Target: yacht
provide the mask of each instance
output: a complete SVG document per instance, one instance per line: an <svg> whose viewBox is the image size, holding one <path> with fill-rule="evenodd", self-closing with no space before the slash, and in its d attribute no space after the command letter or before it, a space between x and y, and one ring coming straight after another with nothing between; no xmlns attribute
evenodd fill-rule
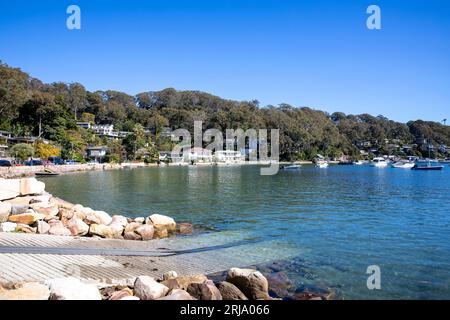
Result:
<svg viewBox="0 0 450 320"><path fill-rule="evenodd" d="M387 167L388 166L388 162L382 157L377 157L372 160L371 166L381 168Z"/></svg>
<svg viewBox="0 0 450 320"><path fill-rule="evenodd" d="M433 160L420 160L418 161L417 161L412 169L413 170L441 170L445 167L438 162L439 161Z"/></svg>
<svg viewBox="0 0 450 320"><path fill-rule="evenodd" d="M356 161L352 164L357 165L363 165L367 164L367 161L361 160L357 160L359 161Z"/></svg>
<svg viewBox="0 0 450 320"><path fill-rule="evenodd" d="M391 165L392 168L411 169L415 166L415 163L413 162L399 161L392 164Z"/></svg>

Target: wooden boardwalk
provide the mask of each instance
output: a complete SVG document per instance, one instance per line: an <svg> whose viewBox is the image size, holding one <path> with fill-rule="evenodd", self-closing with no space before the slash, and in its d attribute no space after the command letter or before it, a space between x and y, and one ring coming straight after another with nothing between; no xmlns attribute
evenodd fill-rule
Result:
<svg viewBox="0 0 450 320"><path fill-rule="evenodd" d="M88 238L81 238L5 233L0 233L0 281L12 282L23 281L44 281L51 278L57 278L71 276L90 282L100 284L126 284L132 282L136 276L145 275L159 277L165 272L173 270L180 275L217 273L233 267L242 267L266 263L277 260L286 259L299 253L285 244L274 241L260 241L235 233L219 233L206 234L149 241L145 242L139 241L112 240Z"/></svg>

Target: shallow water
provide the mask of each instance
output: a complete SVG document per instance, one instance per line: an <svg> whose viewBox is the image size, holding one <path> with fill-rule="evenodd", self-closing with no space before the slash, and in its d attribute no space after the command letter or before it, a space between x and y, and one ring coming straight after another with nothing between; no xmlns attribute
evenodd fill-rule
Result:
<svg viewBox="0 0 450 320"><path fill-rule="evenodd" d="M69 201L109 212L133 217L149 215L156 212L172 216L178 221L186 221L202 228L222 232L227 241L232 242L242 237L275 243L282 249L290 252L285 272L298 284L311 284L337 288L345 299L376 299L383 298L424 299L450 299L450 166L439 172L422 172L389 168L381 169L363 166L330 166L327 170L305 165L300 171L282 172L275 176L260 176L258 167L245 166L241 167L175 167L80 173L44 179L48 191ZM378 265L381 269L381 290L368 290L366 269L370 265Z"/></svg>

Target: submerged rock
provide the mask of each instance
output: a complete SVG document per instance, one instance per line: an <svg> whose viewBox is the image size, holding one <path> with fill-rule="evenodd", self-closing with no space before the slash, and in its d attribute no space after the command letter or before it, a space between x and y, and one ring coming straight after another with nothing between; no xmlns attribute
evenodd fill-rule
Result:
<svg viewBox="0 0 450 320"><path fill-rule="evenodd" d="M193 231L193 225L189 223L181 223L177 224L177 232L180 234L191 234Z"/></svg>
<svg viewBox="0 0 450 320"><path fill-rule="evenodd" d="M169 292L169 288L162 284L157 282L154 278L147 276L141 276L136 279L134 286L134 291L136 296L143 300L154 300L160 298L164 296Z"/></svg>

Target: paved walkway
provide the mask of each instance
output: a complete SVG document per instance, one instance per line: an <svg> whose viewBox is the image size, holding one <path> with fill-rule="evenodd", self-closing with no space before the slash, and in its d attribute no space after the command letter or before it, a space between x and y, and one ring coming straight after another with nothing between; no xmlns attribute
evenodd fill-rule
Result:
<svg viewBox="0 0 450 320"><path fill-rule="evenodd" d="M89 282L98 283L109 283L125 284L133 281L136 276L145 275L159 277L166 271L174 270L180 275L217 273L233 267L242 267L266 263L277 260L286 259L299 253L294 249L285 244L274 241L262 241L232 232L220 232L215 233L148 241L144 242L140 241L112 240L88 238L81 238L5 233L0 233L0 281L44 281L51 278L73 276Z"/></svg>

